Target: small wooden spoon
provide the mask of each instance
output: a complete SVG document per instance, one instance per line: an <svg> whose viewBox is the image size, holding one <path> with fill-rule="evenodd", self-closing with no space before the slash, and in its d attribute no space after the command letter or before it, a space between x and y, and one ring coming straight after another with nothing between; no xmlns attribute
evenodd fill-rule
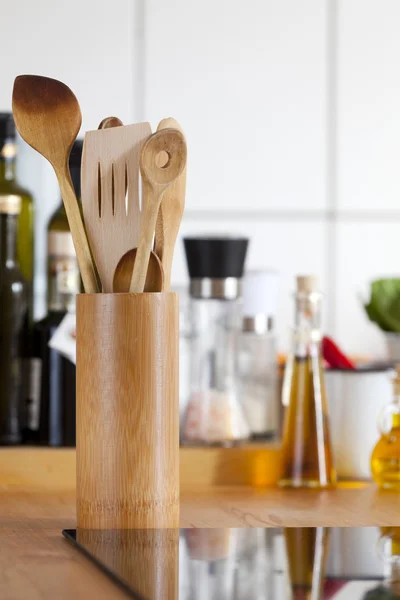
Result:
<svg viewBox="0 0 400 600"><path fill-rule="evenodd" d="M140 159L140 169L142 177L143 189L142 221L138 248L130 288L130 293L141 293L144 289L145 282L159 208L164 192L182 173L186 165L187 152L185 139L180 131L173 129L166 129L155 133L147 140L142 149ZM164 155L167 159L166 164L160 165L160 159Z"/></svg>
<svg viewBox="0 0 400 600"><path fill-rule="evenodd" d="M112 128L120 126L124 126L122 122L119 118L110 116L112 117L110 117L104 118L99 125L98 129L105 129Z"/></svg>
<svg viewBox="0 0 400 600"><path fill-rule="evenodd" d="M81 112L77 99L71 90L64 84L57 80L39 76L29 75L23 75L16 78L14 84L12 101L14 118L18 130L22 138L49 161L54 168L60 188L73 240L85 291L89 293L94 293L99 291L96 273L78 204L70 176L68 161L71 149L81 127Z"/></svg>
<svg viewBox="0 0 400 600"><path fill-rule="evenodd" d="M186 166L182 173L171 185L164 193L157 218L155 233L155 246L154 251L160 259L164 272L164 285L165 291L169 291L170 287L171 273L174 250L176 241L179 231L185 204L186 176ZM183 133L182 129L176 120L172 118L165 118L158 125L157 132L169 128L177 129Z"/></svg>
<svg viewBox="0 0 400 600"><path fill-rule="evenodd" d="M124 293L129 292L130 285L137 252L137 249L132 249L122 256L114 272L113 285L113 293ZM145 281L144 292L160 292L164 291L164 277L163 268L159 258L154 252L151 252Z"/></svg>

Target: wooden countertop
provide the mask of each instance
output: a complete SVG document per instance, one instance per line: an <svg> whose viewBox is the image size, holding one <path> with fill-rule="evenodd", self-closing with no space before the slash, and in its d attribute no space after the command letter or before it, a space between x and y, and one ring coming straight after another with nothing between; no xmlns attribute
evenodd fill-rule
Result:
<svg viewBox="0 0 400 600"><path fill-rule="evenodd" d="M0 599L5 600L16 600L28 598L32 600L86 600L93 597L97 600L126 598L125 594L121 591L87 559L73 548L61 536L61 529L75 527L75 493L70 490L44 493L15 485L2 485L0 489ZM400 525L400 495L395 493L381 493L372 485L355 484L340 487L334 491L288 491L273 488L258 490L241 487L195 489L183 491L181 499L181 527L233 527L320 526L367 526Z"/></svg>

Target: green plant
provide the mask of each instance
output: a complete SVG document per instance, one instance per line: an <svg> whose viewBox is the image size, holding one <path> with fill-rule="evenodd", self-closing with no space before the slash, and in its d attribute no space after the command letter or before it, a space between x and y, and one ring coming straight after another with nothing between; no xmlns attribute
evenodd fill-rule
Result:
<svg viewBox="0 0 400 600"><path fill-rule="evenodd" d="M377 279L371 283L371 291L369 303L365 305L365 309L370 320L378 325L383 331L400 333L400 279L396 278L388 278L386 279Z"/></svg>

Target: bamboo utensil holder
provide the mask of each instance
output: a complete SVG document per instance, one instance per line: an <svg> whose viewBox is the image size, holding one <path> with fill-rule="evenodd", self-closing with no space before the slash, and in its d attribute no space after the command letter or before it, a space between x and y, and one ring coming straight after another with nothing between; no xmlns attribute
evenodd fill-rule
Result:
<svg viewBox="0 0 400 600"><path fill-rule="evenodd" d="M100 562L106 565L111 572L115 573L137 593L142 598L148 598L152 600L178 600L179 594L179 529L118 530L87 530L81 529L77 531L77 541Z"/></svg>
<svg viewBox="0 0 400 600"><path fill-rule="evenodd" d="M153 293L127 294L82 294L77 297L77 527L84 529L124 529L173 528L179 526L179 420L178 375L179 346L178 331L178 296L173 293Z"/></svg>

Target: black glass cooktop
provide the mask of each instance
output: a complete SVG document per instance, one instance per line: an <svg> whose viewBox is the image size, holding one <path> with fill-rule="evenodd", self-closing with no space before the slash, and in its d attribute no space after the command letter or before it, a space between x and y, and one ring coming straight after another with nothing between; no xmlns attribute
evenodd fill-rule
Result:
<svg viewBox="0 0 400 600"><path fill-rule="evenodd" d="M400 527L366 528L204 529L162 530L64 530L63 535L81 550L120 585L130 597L140 600L390 600L400 598Z"/></svg>

